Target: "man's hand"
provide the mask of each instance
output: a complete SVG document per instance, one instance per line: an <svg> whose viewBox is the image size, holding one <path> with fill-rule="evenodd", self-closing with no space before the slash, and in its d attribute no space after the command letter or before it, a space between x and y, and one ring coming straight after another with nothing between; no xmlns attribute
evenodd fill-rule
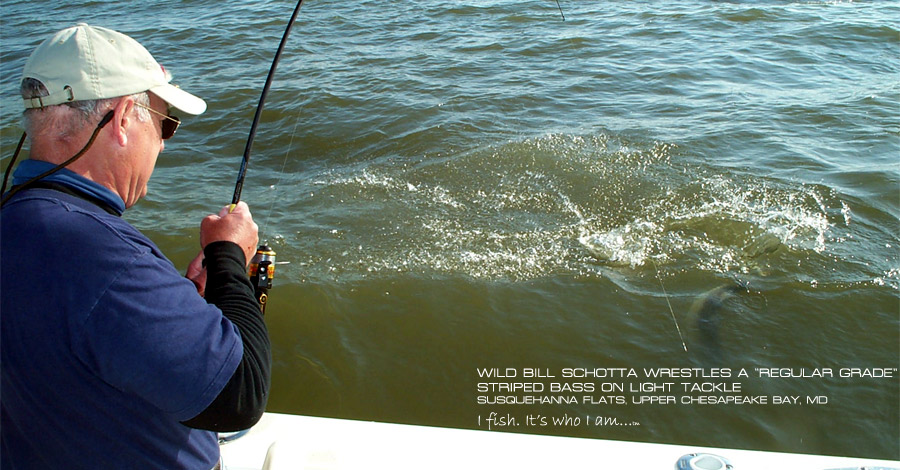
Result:
<svg viewBox="0 0 900 470"><path fill-rule="evenodd" d="M203 297L205 294L205 289L207 277L207 271L203 264L204 254L202 250L197 257L190 263L187 269L186 277L194 283L200 296Z"/></svg>
<svg viewBox="0 0 900 470"><path fill-rule="evenodd" d="M258 241L258 226L253 221L249 208L246 203L240 201L230 213L230 206L226 206L216 215L209 215L202 220L200 234L201 248L205 248L209 243L217 241L231 241L240 246L245 255L245 265L247 265L256 252Z"/></svg>

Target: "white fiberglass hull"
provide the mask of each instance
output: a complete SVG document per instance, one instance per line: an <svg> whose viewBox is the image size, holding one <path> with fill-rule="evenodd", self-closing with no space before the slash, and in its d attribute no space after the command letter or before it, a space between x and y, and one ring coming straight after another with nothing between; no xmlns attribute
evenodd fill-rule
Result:
<svg viewBox="0 0 900 470"><path fill-rule="evenodd" d="M731 464L734 470L771 470L900 469L900 461L892 461L714 448L521 434L501 432L454 429L266 413L260 422L244 436L222 445L223 461L227 470L338 469L502 469L507 468L526 469L579 468L610 469L674 469L683 456L691 454L714 454Z"/></svg>

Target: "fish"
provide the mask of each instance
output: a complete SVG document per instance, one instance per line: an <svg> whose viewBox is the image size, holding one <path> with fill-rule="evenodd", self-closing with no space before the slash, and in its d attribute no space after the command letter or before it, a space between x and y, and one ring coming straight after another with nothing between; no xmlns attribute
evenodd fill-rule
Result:
<svg viewBox="0 0 900 470"><path fill-rule="evenodd" d="M689 320L690 329L693 333L692 349L696 350L704 361L716 363L721 362L723 353L720 335L720 326L722 318L722 314L726 301L737 294L750 292L748 286L736 281L734 283L722 285L706 292L698 297L693 303L686 316Z"/></svg>
<svg viewBox="0 0 900 470"><path fill-rule="evenodd" d="M782 240L775 235L770 233L767 233L754 239L743 247L741 251L742 257L746 259L753 259L776 252L777 250L783 246Z"/></svg>

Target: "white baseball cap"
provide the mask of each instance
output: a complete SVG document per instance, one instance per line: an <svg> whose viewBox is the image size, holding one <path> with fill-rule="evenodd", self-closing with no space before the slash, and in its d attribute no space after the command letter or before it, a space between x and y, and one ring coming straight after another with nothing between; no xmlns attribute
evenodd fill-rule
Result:
<svg viewBox="0 0 900 470"><path fill-rule="evenodd" d="M49 92L49 96L24 100L24 107L28 109L56 105L72 101L107 99L149 91L160 97L171 106L191 115L203 114L207 106L204 100L169 83L171 76L142 45L127 35L108 29L80 23L75 26L58 32L38 46L26 62L23 72L23 79L32 78L41 81Z"/></svg>

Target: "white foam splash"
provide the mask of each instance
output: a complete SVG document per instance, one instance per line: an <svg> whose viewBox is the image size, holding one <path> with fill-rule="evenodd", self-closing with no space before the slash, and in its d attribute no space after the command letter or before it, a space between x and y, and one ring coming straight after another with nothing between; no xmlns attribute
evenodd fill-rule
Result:
<svg viewBox="0 0 900 470"><path fill-rule="evenodd" d="M365 250L339 252L344 259L338 272L463 272L473 277L528 279L554 272L599 273L598 265L641 267L652 261L661 264L685 260L694 268L716 272L747 271L749 262L785 246L788 250L820 253L828 249L830 224L827 215L832 196L815 187L779 185L752 176L739 179L714 170L684 168L673 172L672 145L657 143L645 150L626 142L609 142L609 138L554 135L482 149L417 166L390 161L331 172L317 181L322 196L360 209L349 214L359 214L363 231L346 233L356 243L366 244ZM850 209L842 201L840 212L849 225Z"/></svg>
<svg viewBox="0 0 900 470"><path fill-rule="evenodd" d="M647 208L642 216L616 227L591 231L587 229L579 238L579 242L601 261L616 265L642 266L650 259L669 259L691 255L699 267L717 271L742 268L745 260L775 251L780 244L794 250L811 250L821 253L827 249L826 235L831 225L827 217L827 208L822 197L814 190L780 191L761 185L750 187L740 186L722 177L713 177L699 183L707 194L694 200L680 200L676 203L661 201Z"/></svg>
<svg viewBox="0 0 900 470"><path fill-rule="evenodd" d="M599 259L615 265L627 265L634 267L643 265L651 254L651 247L661 233L659 225L645 220L640 220L621 227L617 227L607 231L593 234L583 233L578 239L580 243Z"/></svg>

